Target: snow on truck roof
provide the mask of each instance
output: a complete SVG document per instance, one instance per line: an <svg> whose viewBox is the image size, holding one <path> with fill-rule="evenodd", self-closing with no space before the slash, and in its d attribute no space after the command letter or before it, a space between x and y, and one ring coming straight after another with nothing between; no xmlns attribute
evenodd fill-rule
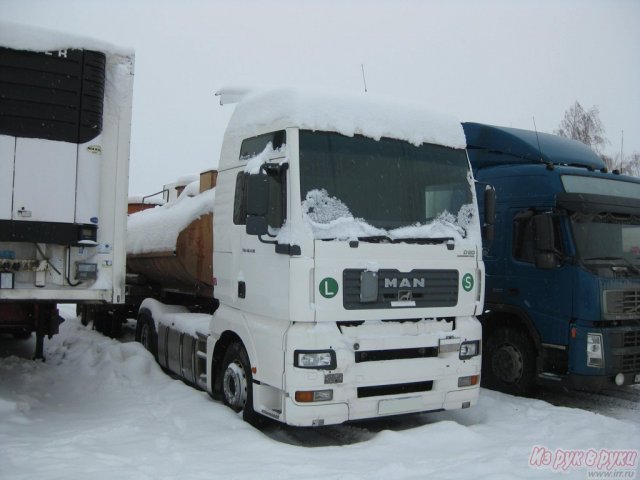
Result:
<svg viewBox="0 0 640 480"><path fill-rule="evenodd" d="M134 55L133 49L121 48L106 42L86 37L40 28L10 22L0 21L0 46L20 50L24 50L41 52L48 51L55 51L69 49L85 49L96 50L108 54L130 56Z"/></svg>
<svg viewBox="0 0 640 480"><path fill-rule="evenodd" d="M258 91L245 88L232 87L222 89L216 93L224 104L238 102L230 121L227 131L232 133L253 135L290 127L319 131L332 131L348 136L361 135L378 140L383 137L405 140L415 145L429 143L464 149L466 142L460 121L453 117L432 112L417 103L360 92L305 90L290 88L282 88L264 91Z"/></svg>

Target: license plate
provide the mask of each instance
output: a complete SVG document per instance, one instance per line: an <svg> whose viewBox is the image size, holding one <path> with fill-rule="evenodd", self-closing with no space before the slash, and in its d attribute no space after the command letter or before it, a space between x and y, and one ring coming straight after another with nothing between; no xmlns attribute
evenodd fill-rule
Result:
<svg viewBox="0 0 640 480"><path fill-rule="evenodd" d="M396 414L419 411L425 408L421 397L410 397L410 398L383 400L378 402L378 413L382 415Z"/></svg>
<svg viewBox="0 0 640 480"><path fill-rule="evenodd" d="M634 383L640 383L640 373L636 374L635 375Z"/></svg>

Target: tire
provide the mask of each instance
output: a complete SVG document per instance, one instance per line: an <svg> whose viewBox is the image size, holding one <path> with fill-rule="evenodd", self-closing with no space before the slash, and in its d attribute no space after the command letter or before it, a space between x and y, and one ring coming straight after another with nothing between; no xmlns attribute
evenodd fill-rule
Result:
<svg viewBox="0 0 640 480"><path fill-rule="evenodd" d="M31 330L26 329L22 329L13 333L13 338L16 340L24 340L29 339L32 335L32 334Z"/></svg>
<svg viewBox="0 0 640 480"><path fill-rule="evenodd" d="M531 396L535 391L536 357L534 345L524 331L518 329L500 328L493 332L487 341L483 352L482 377L482 383L485 387L512 395Z"/></svg>
<svg viewBox="0 0 640 480"><path fill-rule="evenodd" d="M247 422L255 425L258 417L255 413L253 407L253 390L252 392L253 380L249 360L245 349L242 344L237 342L231 344L226 351L224 356L220 373L221 377L220 386L224 404L228 406L236 412L242 412L243 419Z"/></svg>
<svg viewBox="0 0 640 480"><path fill-rule="evenodd" d="M89 306L90 305L82 305L78 304L76 308L76 312L77 314L80 318L81 324L86 327L87 327L92 320L93 322L93 318L91 318L91 312Z"/></svg>
<svg viewBox="0 0 640 480"><path fill-rule="evenodd" d="M158 338L155 326L155 323L149 311L143 310L138 315L136 326L136 334L135 338L137 342L141 343L154 357L157 361L158 353Z"/></svg>

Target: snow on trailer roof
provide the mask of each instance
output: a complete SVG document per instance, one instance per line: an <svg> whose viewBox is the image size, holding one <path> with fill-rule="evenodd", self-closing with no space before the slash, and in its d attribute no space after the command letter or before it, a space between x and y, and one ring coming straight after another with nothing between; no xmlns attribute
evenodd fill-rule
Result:
<svg viewBox="0 0 640 480"><path fill-rule="evenodd" d="M64 50L67 49L88 49L100 51L107 54L130 56L134 54L133 49L119 47L104 41L97 40L93 38L74 35L57 31L19 24L10 22L0 21L0 46L20 50L36 51L38 52Z"/></svg>
<svg viewBox="0 0 640 480"><path fill-rule="evenodd" d="M349 136L358 134L378 140L383 137L405 140L415 145L430 143L456 148L465 148L466 142L460 121L453 117L432 112L417 103L361 92L305 90L292 88L282 88L264 91L258 91L247 88L232 87L222 89L215 94L221 97L221 104L239 102L229 123L228 132L251 136L250 132L266 132L291 127L317 131L330 131Z"/></svg>
<svg viewBox="0 0 640 480"><path fill-rule="evenodd" d="M215 195L215 189L211 189L199 194L195 193L199 187L198 183L193 181L177 199L156 208L145 210L132 214L128 217L127 232L127 244L126 248L127 254L143 254L163 252L174 252L178 235L194 220L205 214L213 212L213 207Z"/></svg>

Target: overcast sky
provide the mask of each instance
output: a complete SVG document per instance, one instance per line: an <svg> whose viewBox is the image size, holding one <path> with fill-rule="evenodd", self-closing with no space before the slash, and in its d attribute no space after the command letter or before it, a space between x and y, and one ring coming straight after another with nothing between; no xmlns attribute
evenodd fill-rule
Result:
<svg viewBox="0 0 640 480"><path fill-rule="evenodd" d="M485 0L481 1L371 0L264 0L260 1L148 0L0 0L0 19L97 38L135 49L136 62L130 178L130 193L151 193L180 177L217 166L221 141L232 106L220 107L213 92L226 85L286 85L363 90L362 67L364 63L368 91L413 100L438 111L448 112L463 120L532 129L534 116L539 131L553 132L566 110L576 99L586 108L597 106L610 143L607 152L619 154L623 129L625 154L640 150L640 0Z"/></svg>

